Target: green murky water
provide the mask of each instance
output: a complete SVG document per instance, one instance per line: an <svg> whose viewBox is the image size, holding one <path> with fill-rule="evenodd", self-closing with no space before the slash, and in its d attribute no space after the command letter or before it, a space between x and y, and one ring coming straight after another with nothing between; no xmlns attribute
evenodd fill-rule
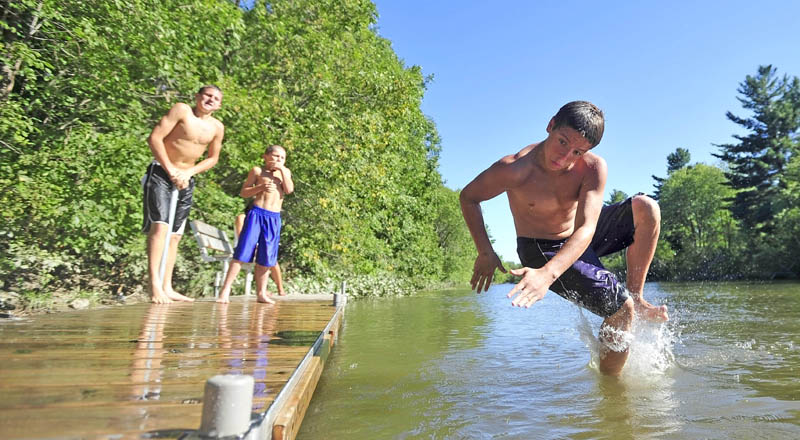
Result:
<svg viewBox="0 0 800 440"><path fill-rule="evenodd" d="M401 439L412 438L593 439L597 438L630 439L779 439L800 437L800 284L651 284L647 285L646 296L654 302L669 305L672 322L662 325L640 323L635 330L636 339L621 379L610 379L597 373L595 336L601 321L551 293L529 310L512 308L505 296L511 285L496 286L481 296L467 291L432 292L413 297L349 303L339 343L329 361L301 429L298 439Z"/></svg>

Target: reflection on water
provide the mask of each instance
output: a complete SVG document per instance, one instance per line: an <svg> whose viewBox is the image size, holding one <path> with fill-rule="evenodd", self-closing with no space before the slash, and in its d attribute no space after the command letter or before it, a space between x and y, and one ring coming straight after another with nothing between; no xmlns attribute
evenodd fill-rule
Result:
<svg viewBox="0 0 800 440"><path fill-rule="evenodd" d="M466 291L431 292L412 297L349 303L337 350L333 352L299 434L299 439L450 438L677 438L800 438L800 344L795 340L800 331L800 284L740 284L647 284L646 295L655 303L668 303L673 320L668 324L636 323L630 359L618 380L598 374L596 336L601 320L552 294L529 310L510 307L505 295L511 286L495 286L486 294L479 295Z"/></svg>

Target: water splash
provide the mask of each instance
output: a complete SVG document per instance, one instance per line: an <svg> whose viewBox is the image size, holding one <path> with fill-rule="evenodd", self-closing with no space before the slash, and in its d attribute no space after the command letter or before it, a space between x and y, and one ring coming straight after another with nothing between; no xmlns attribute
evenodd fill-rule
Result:
<svg viewBox="0 0 800 440"><path fill-rule="evenodd" d="M664 323L655 323L636 319L631 331L632 337L625 335L626 339L630 341L630 353L622 374L627 377L644 379L664 376L674 363L673 347L677 338L671 329ZM578 307L579 319L576 325L581 339L591 353L590 367L597 370L601 352L606 349L599 340L593 327L583 310Z"/></svg>

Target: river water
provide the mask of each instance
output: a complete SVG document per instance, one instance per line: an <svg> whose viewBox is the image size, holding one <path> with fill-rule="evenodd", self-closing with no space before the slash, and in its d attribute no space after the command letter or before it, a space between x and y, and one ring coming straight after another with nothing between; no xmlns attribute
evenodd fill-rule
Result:
<svg viewBox="0 0 800 440"><path fill-rule="evenodd" d="M596 370L596 335L601 320L550 292L530 309L513 308L505 295L512 285L498 285L481 295L464 290L429 292L410 297L355 301L348 304L339 341L325 369L301 429L298 439L597 439L798 439L800 430L800 283L741 284L737 283L672 284L647 283L644 295L652 302L668 304L672 321L666 324L637 323L630 358L620 378L607 378Z"/></svg>

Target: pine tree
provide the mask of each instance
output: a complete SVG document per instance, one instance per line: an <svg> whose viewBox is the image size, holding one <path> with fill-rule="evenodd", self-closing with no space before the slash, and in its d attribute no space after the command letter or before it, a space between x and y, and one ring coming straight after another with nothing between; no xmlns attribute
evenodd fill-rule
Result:
<svg viewBox="0 0 800 440"><path fill-rule="evenodd" d="M688 149L678 147L675 151L667 156L667 161L668 165L667 172L668 176L674 172L687 166L691 159L691 155ZM668 178L663 178L653 175L652 178L657 182L654 184L655 190L653 195L656 200L659 200L662 185Z"/></svg>
<svg viewBox="0 0 800 440"><path fill-rule="evenodd" d="M752 117L739 117L730 112L726 114L728 119L750 131L749 135L733 135L740 143L718 145L722 153L713 155L726 162L729 168L726 174L731 186L738 191L733 200L732 212L735 217L742 220L745 227L768 233L773 228L774 204L779 193L781 175L787 163L798 151L797 131L800 126L800 81L797 77L777 76L777 69L768 65L759 67L756 76L748 75L737 91L743 96L737 98L745 109L752 111Z"/></svg>

